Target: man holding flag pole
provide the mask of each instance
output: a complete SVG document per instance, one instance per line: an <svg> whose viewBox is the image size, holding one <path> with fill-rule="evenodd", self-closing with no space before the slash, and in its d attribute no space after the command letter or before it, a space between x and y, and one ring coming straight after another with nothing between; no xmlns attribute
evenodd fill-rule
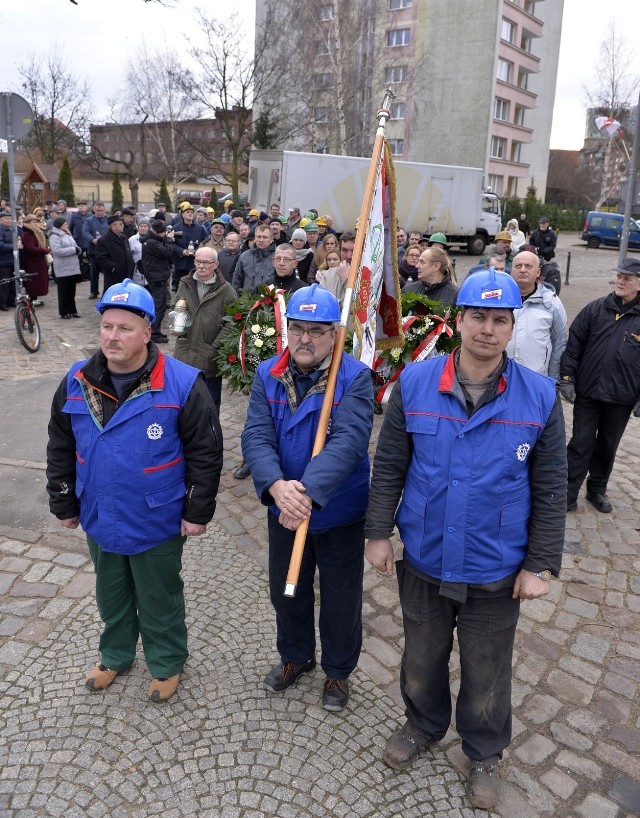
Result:
<svg viewBox="0 0 640 818"><path fill-rule="evenodd" d="M315 285L295 292L287 308L290 347L281 356L259 365L250 396L247 421L242 437L243 454L251 470L259 498L268 506L270 589L277 620L277 640L281 661L264 677L265 688L272 693L286 690L302 675L315 669L314 578L316 565L320 572L322 666L326 674L322 703L326 710L340 711L349 700L348 677L357 664L361 643L363 552L363 518L369 481L368 443L373 421L373 400L370 378L376 347L401 346L403 341L395 230L395 183L390 152L385 146L384 131L392 92L387 91L378 118L378 126L359 224L368 226L357 233L342 310L334 296ZM355 357L344 354L344 344L353 302L356 317Z"/></svg>

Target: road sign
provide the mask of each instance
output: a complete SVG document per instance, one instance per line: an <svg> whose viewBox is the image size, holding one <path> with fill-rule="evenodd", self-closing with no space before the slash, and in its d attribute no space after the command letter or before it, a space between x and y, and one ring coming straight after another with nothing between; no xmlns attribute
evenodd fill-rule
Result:
<svg viewBox="0 0 640 818"><path fill-rule="evenodd" d="M25 99L14 93L6 92L0 93L0 138L5 139L20 139L26 136L32 130L34 116L31 108Z"/></svg>

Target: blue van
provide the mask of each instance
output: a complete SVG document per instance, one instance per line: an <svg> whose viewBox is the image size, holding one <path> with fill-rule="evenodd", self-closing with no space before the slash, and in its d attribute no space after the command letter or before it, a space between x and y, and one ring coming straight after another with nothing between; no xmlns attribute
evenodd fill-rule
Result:
<svg viewBox="0 0 640 818"><path fill-rule="evenodd" d="M588 248L598 248L601 244L614 247L619 247L623 228L623 215L615 213L592 211L587 214L582 234L580 238L587 243ZM629 232L629 248L640 249L640 225L634 219L630 219Z"/></svg>

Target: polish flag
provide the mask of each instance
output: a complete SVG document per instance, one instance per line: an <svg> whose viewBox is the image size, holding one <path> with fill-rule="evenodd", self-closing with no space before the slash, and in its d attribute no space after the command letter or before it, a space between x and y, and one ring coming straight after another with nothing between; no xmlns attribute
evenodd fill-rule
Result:
<svg viewBox="0 0 640 818"><path fill-rule="evenodd" d="M599 130L604 130L612 138L617 136L621 138L624 136L621 123L618 121L610 117L602 117L595 117L595 123Z"/></svg>

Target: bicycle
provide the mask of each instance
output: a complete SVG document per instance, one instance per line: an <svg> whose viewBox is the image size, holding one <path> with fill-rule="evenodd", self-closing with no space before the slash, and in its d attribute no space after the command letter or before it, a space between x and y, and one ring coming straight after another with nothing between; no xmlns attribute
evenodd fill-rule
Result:
<svg viewBox="0 0 640 818"><path fill-rule="evenodd" d="M18 338L25 349L30 353L36 353L40 347L41 335L39 323L30 297L24 285L26 278L31 274L26 274L24 270L20 270L17 276L9 279L4 279L2 283L8 284L15 280L17 290L16 301L15 324Z"/></svg>

